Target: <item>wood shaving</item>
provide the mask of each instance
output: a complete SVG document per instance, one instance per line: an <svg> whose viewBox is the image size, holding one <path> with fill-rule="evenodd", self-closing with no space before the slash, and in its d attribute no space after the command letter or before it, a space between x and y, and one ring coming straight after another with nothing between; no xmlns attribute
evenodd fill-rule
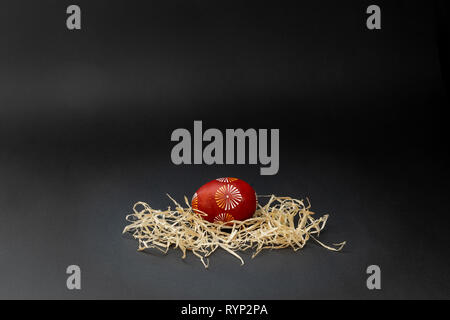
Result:
<svg viewBox="0 0 450 320"><path fill-rule="evenodd" d="M138 251L154 248L166 253L171 248L179 248L183 254L182 258L186 258L186 252L190 251L200 259L206 269L209 265L209 256L219 248L223 249L240 260L243 266L244 261L238 253L250 249L254 250L252 259L264 249L280 249L289 247L296 251L303 248L310 238L314 240L326 249L333 251L340 251L347 242L338 243L331 246L325 245L316 238L325 227L329 215L325 215L317 219L313 218L314 212L310 211L310 202L289 197L265 196L258 196L270 198L263 207L259 204L253 217L244 221L233 221L225 223L211 223L203 219L200 214L193 211L187 198L185 196L186 207L183 207L168 195L175 205L174 210L170 207L166 210L153 209L146 202L137 202L133 207L134 213L127 215L126 219L130 224L124 228L123 233L129 232L139 242Z"/></svg>

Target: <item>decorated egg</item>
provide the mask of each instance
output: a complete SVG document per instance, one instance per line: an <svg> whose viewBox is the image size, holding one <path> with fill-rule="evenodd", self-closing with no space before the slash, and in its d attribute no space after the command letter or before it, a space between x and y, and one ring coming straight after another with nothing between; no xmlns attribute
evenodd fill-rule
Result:
<svg viewBox="0 0 450 320"><path fill-rule="evenodd" d="M234 220L245 220L252 217L256 209L257 201L256 194L253 188L246 182L240 179L227 177L228 178L219 178L207 183L198 189L194 195L191 204L194 212L208 214L202 217L207 221L217 223L226 222Z"/></svg>

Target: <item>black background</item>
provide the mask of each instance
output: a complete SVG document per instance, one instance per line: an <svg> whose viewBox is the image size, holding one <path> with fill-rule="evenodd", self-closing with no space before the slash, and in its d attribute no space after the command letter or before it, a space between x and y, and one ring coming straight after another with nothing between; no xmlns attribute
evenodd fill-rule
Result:
<svg viewBox="0 0 450 320"><path fill-rule="evenodd" d="M68 1L8 1L0 3L0 298L300 299L385 298L450 298L448 192L447 93L444 68L448 63L447 12L430 1L376 1L382 10L382 30L371 31L366 28L366 9L373 1L283 1L279 2L223 1L76 1L82 11L82 31L68 31L65 24ZM155 208L168 206L167 192L180 201L206 182L220 176L237 176L249 182L258 193L309 197L316 212L330 214L329 224L320 239L328 243L348 241L343 253L330 253L312 242L297 254L289 250L266 252L251 261L249 253L243 255L247 263L242 267L230 254L219 252L212 257L208 271L191 255L184 261L177 250L165 255L136 253L137 243L121 233L126 223L124 218L136 201L147 201ZM259 166L174 166L170 159L170 132L181 127L193 130L193 120L202 120L204 128L280 128L280 170L277 176L259 176ZM66 290L66 266L77 263L82 269L82 291ZM382 269L382 291L366 290L366 268L375 263Z"/></svg>

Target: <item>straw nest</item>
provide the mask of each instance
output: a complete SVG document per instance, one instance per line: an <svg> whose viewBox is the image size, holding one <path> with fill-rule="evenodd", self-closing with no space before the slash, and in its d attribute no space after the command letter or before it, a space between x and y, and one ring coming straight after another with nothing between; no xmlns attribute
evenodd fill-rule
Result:
<svg viewBox="0 0 450 320"><path fill-rule="evenodd" d="M209 256L219 248L228 252L244 263L244 261L238 253L249 249L253 250L252 259L264 249L274 249L291 248L295 251L303 248L310 238L328 250L339 251L344 247L345 242L328 246L316 239L325 226L329 215L324 215L318 219L313 218L314 212L310 211L310 205L309 200L299 200L288 197L264 196L270 200L263 206L259 205L253 217L244 221L233 221L221 224L211 223L203 219L200 214L193 211L187 198L185 196L186 207L182 206L169 196L175 205L174 210L170 207L166 210L153 209L146 202L137 202L133 207L134 213L127 215L126 220L130 223L124 228L123 233L129 232L139 242L138 251L153 248L158 249L165 253L171 248L179 248L183 254L182 258L186 258L186 252L190 251L199 258L206 269L209 264Z"/></svg>

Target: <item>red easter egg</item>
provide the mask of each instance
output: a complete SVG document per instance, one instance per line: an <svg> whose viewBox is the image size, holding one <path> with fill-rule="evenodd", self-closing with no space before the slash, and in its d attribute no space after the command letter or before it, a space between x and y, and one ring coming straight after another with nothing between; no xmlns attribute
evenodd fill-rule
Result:
<svg viewBox="0 0 450 320"><path fill-rule="evenodd" d="M201 216L206 220L210 222L227 222L233 220L245 220L252 217L256 209L257 201L256 194L253 188L247 183L241 179L226 177L228 178L220 178L207 183L198 189L192 199L192 207L195 212L202 212L207 214L207 216Z"/></svg>

